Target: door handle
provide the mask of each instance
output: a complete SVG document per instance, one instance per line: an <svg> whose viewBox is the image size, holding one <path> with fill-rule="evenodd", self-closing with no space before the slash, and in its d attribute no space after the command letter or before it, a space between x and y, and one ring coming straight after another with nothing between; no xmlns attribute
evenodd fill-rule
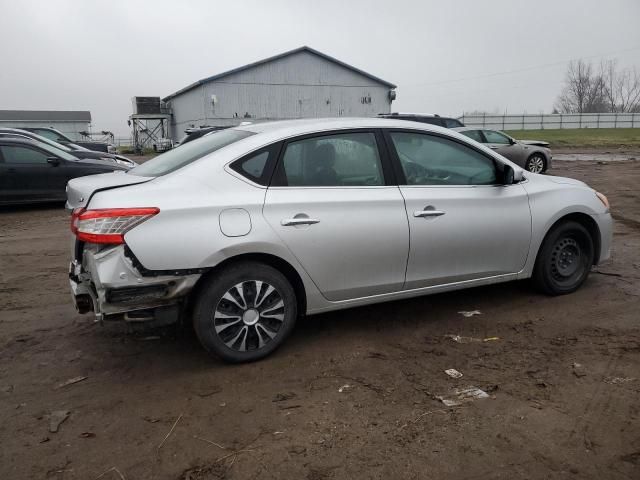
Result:
<svg viewBox="0 0 640 480"><path fill-rule="evenodd" d="M500 147L494 146L490 146L489 148L493 150L496 150Z"/></svg>
<svg viewBox="0 0 640 480"><path fill-rule="evenodd" d="M428 217L436 217L441 216L445 214L445 212L440 210L424 210L420 211L414 211L413 215L417 218Z"/></svg>
<svg viewBox="0 0 640 480"><path fill-rule="evenodd" d="M285 226L310 225L319 223L321 220L305 217L300 217L298 218L283 219L280 225Z"/></svg>

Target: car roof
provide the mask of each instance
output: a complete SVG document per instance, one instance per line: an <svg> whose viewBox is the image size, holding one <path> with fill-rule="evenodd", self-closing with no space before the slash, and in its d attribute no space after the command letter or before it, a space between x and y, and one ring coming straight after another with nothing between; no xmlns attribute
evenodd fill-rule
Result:
<svg viewBox="0 0 640 480"><path fill-rule="evenodd" d="M53 127L44 127L38 126L36 127L25 127L25 129L32 130L48 130L60 133L60 131Z"/></svg>
<svg viewBox="0 0 640 480"><path fill-rule="evenodd" d="M255 123L248 125L242 125L232 128L236 130L248 131L255 133L268 133L281 136L302 135L308 133L332 130L371 128L401 128L399 129L413 128L438 132L445 132L449 129L434 125L397 119L374 117L356 118L322 118L306 119L286 120Z"/></svg>
<svg viewBox="0 0 640 480"><path fill-rule="evenodd" d="M28 130L21 129L8 127L0 127L0 133L12 133L26 135L32 136L36 134Z"/></svg>
<svg viewBox="0 0 640 480"><path fill-rule="evenodd" d="M492 129L488 129L481 127L467 126L463 126L465 127L457 127L450 129L459 132L474 130L494 130Z"/></svg>
<svg viewBox="0 0 640 480"><path fill-rule="evenodd" d="M388 113L379 114L379 116L384 117L401 117L405 116L418 117L441 118L438 114L427 113L411 112L394 112ZM446 117L441 117L444 118Z"/></svg>
<svg viewBox="0 0 640 480"><path fill-rule="evenodd" d="M4 136L0 136L0 141L4 143L16 143L21 144L36 145L43 142L39 142L33 139L27 138L20 138Z"/></svg>

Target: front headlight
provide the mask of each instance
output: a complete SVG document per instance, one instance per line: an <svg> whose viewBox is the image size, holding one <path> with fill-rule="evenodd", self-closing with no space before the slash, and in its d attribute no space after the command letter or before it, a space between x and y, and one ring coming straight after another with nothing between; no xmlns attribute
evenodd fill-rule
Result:
<svg viewBox="0 0 640 480"><path fill-rule="evenodd" d="M602 202L605 207L607 213L608 213L610 209L610 205L608 200L606 196L600 192L594 191L598 199Z"/></svg>

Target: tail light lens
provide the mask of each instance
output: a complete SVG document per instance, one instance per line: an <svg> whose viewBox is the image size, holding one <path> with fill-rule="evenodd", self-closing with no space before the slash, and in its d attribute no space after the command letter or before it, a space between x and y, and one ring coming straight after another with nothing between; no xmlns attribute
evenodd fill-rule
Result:
<svg viewBox="0 0 640 480"><path fill-rule="evenodd" d="M157 214L160 210L154 207L150 208L126 208L106 209L86 210L82 208L73 210L71 221L71 231L76 235L78 239L85 242L103 244L124 244L124 234L136 226Z"/></svg>

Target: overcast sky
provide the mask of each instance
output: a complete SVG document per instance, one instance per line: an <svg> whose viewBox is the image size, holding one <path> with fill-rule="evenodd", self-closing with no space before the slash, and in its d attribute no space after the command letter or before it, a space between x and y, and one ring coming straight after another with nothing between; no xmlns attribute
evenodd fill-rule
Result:
<svg viewBox="0 0 640 480"><path fill-rule="evenodd" d="M514 113L550 112L561 86L568 59L583 58L598 62L604 58L617 58L621 66L640 66L640 0L467 0L365 1L343 0L196 1L76 0L58 1L0 0L0 41L2 57L0 72L0 109L30 109L91 110L94 130L112 130L119 136L126 136L132 96L165 96L195 81L305 44L398 85L393 111L432 112L457 116L466 111L481 110Z"/></svg>

